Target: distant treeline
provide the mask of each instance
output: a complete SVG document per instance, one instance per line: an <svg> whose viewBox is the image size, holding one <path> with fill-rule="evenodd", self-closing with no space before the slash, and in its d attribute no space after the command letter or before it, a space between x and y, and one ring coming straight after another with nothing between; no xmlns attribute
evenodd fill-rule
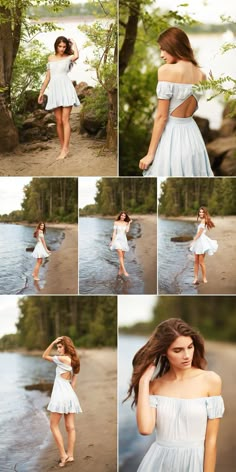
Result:
<svg viewBox="0 0 236 472"><path fill-rule="evenodd" d="M33 178L31 182L24 187L24 198L21 210L14 211L7 215L0 215L0 222L15 222L26 221L30 223L39 221L77 223L78 221L78 182L77 178Z"/></svg>
<svg viewBox="0 0 236 472"><path fill-rule="evenodd" d="M200 206L206 206L211 215L236 215L236 179L232 178L216 178L212 179L200 178L169 178L161 184L162 193L159 199L159 214L167 216L179 216L196 215Z"/></svg>
<svg viewBox="0 0 236 472"><path fill-rule="evenodd" d="M103 10L99 2L95 4L94 2L89 2L81 4L75 4L71 3L69 6L62 8L58 8L53 10L51 6L44 5L32 7L29 8L29 15L36 16L40 18L47 17L58 17L81 16L95 16L99 15L104 14Z"/></svg>
<svg viewBox="0 0 236 472"><path fill-rule="evenodd" d="M116 297L102 296L93 296L79 297L73 296L35 297L30 297L19 299L20 316L17 325L17 333L3 336L0 340L0 350L17 348L36 349L44 350L46 346L59 336L66 335L72 338L76 346L81 347L100 347L107 346L116 347L117 339L117 307Z"/></svg>
<svg viewBox="0 0 236 472"><path fill-rule="evenodd" d="M159 297L153 312L153 319L149 322L138 323L130 327L121 328L119 332L130 334L149 336L159 323L169 318L176 317L181 318L194 327L198 329L205 338L211 340L216 340L228 342L236 342L236 310L235 297L223 296L202 296L204 297L188 296L183 297L177 296L171 296L167 297Z"/></svg>
<svg viewBox="0 0 236 472"><path fill-rule="evenodd" d="M80 216L84 216L100 214L104 215L115 215L121 211L124 210L131 213L156 213L157 209L157 196L156 179L148 178L102 178L97 183L97 193L95 199L95 204L86 206L82 209L80 209Z"/></svg>

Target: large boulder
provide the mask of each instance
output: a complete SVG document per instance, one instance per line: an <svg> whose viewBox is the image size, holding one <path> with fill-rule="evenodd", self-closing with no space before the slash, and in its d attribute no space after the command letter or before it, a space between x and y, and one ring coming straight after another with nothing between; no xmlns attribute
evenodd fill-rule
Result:
<svg viewBox="0 0 236 472"><path fill-rule="evenodd" d="M227 152L219 167L219 175L226 176L236 176L236 149L231 149L231 150Z"/></svg>
<svg viewBox="0 0 236 472"><path fill-rule="evenodd" d="M85 97L92 94L93 88L94 87L90 86L85 82L81 82L75 86L76 92L79 99L81 103L84 101Z"/></svg>

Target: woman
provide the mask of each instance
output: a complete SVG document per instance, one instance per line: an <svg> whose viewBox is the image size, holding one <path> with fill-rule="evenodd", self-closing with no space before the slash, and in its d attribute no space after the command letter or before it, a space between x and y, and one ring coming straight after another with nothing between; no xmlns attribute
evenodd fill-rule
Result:
<svg viewBox="0 0 236 472"><path fill-rule="evenodd" d="M46 227L44 223L40 222L37 226L37 227L34 233L34 237L37 238L37 243L34 250L31 256L37 259L32 275L35 281L39 281L40 279L38 278L39 270L43 260L43 258L49 257L51 253L48 249L45 240L44 235L46 232Z"/></svg>
<svg viewBox="0 0 236 472"><path fill-rule="evenodd" d="M171 318L159 324L146 344L135 355L133 361L133 373L127 399L134 391L134 402L137 407L137 423L140 434L151 435L156 424L156 440L150 448L138 468L138 472L214 472L216 460L216 443L219 424L219 418L223 417L224 407L221 392L221 379L216 373L204 370L206 363L204 356L204 341L198 333L181 319Z"/></svg>
<svg viewBox="0 0 236 472"><path fill-rule="evenodd" d="M204 142L198 127L192 117L193 113L197 110L200 94L194 86L206 79L204 73L200 70L187 36L180 28L172 27L161 34L158 40L161 51L161 57L167 63L158 69L158 84L157 88L158 106L148 152L146 156L140 160L139 166L145 176L213 176Z"/></svg>
<svg viewBox="0 0 236 472"><path fill-rule="evenodd" d="M110 250L116 250L119 258L119 268L118 275L124 274L127 278L129 275L125 268L124 264L124 260L125 252L128 252L129 250L126 234L130 229L130 225L132 222L127 213L122 211L118 216L114 223L112 239L110 245Z"/></svg>
<svg viewBox="0 0 236 472"><path fill-rule="evenodd" d="M194 253L195 257L194 266L194 279L193 284L198 284L199 282L198 280L199 266L201 267L203 282L207 283L206 275L205 258L206 254L212 255L216 252L218 248L218 244L216 240L213 240L206 236L206 230L215 227L206 208L205 207L201 207L198 212L197 222L200 217L201 222L198 226L197 233L190 247L190 251Z"/></svg>
<svg viewBox="0 0 236 472"><path fill-rule="evenodd" d="M80 369L80 362L73 343L71 339L66 336L61 336L51 343L42 355L43 359L56 363L56 375L48 410L51 412L50 417L50 427L60 454L60 458L59 467L63 467L69 463L74 462L74 455L73 457L76 435L74 421L74 414L82 412L79 401L74 390L76 382L76 374L78 374ZM59 422L63 414L68 438L68 448L66 453L63 440L59 427ZM50 353L55 344L57 347L58 355L52 357Z"/></svg>
<svg viewBox="0 0 236 472"><path fill-rule="evenodd" d="M68 155L71 130L69 120L72 106L77 106L80 104L74 87L71 81L67 75L73 65L73 63L80 56L75 42L60 35L56 40L54 45L55 53L54 55L49 56L47 67L47 73L38 98L38 104L43 104L43 94L50 81L46 110L54 110L57 127L57 131L61 147L61 151L56 160L64 159Z"/></svg>

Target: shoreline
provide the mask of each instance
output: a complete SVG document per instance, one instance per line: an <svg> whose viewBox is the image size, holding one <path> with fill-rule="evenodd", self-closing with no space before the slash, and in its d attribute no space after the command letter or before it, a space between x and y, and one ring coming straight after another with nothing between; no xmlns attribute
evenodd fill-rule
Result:
<svg viewBox="0 0 236 472"><path fill-rule="evenodd" d="M141 237L136 239L135 238L136 252L137 259L141 266L143 271L144 287L144 294L157 294L157 214L147 214L145 215L135 215L134 219L138 218L137 219L140 224L141 228Z"/></svg>
<svg viewBox="0 0 236 472"><path fill-rule="evenodd" d="M46 274L46 282L44 287L40 292L44 294L76 294L78 295L78 224L67 224L55 223L47 226L63 230L65 232L65 236L58 250L51 253L48 268Z"/></svg>

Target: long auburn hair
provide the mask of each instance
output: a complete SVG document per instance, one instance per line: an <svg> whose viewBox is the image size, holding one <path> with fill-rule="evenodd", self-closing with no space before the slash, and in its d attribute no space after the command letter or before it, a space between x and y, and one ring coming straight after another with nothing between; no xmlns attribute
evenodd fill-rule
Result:
<svg viewBox="0 0 236 472"><path fill-rule="evenodd" d="M166 355L166 353L171 344L180 336L191 337L194 345L194 351L192 365L193 366L204 370L206 365L204 345L204 340L198 332L181 319L175 318L171 318L164 321L158 325L147 342L135 355L133 359L133 371L129 387L125 401L131 396L133 395L133 399L132 406L137 404L140 379L149 365L153 364L159 367L155 378L161 377L170 370L170 365Z"/></svg>
<svg viewBox="0 0 236 472"><path fill-rule="evenodd" d="M38 237L38 233L40 229L41 224L45 225L44 226L43 231L42 229L43 233L46 233L46 228L45 223L41 221L42 222L39 222L37 226L35 231L34 231L33 235L36 239Z"/></svg>
<svg viewBox="0 0 236 472"><path fill-rule="evenodd" d="M202 209L204 213L205 225L207 228L208 229L210 229L214 227L215 227L215 225L211 219L208 211L206 208L206 207L201 206L198 211L197 220L197 222L200 217L199 214Z"/></svg>
<svg viewBox="0 0 236 472"><path fill-rule="evenodd" d="M80 370L80 361L78 356L74 345L73 342L70 337L66 336L62 336L62 337L61 341L57 343L63 345L65 350L65 354L69 355L71 359L71 365L75 374L78 374Z"/></svg>
<svg viewBox="0 0 236 472"><path fill-rule="evenodd" d="M128 215L125 211L121 211L116 219L116 221L119 221L121 217L122 214L125 214L126 216L124 221L127 222L131 221L130 220L130 217Z"/></svg>
<svg viewBox="0 0 236 472"><path fill-rule="evenodd" d="M174 57L182 60L186 60L190 62L199 68L199 65L194 55L189 39L187 35L184 31L179 28L175 27L171 27L166 30L162 33L160 35L157 41L160 46L160 48L164 50Z"/></svg>
<svg viewBox="0 0 236 472"><path fill-rule="evenodd" d="M58 46L61 42L65 44L66 44L66 48L64 52L64 54L69 55L73 55L74 53L74 51L72 49L72 42L70 40L63 36L59 36L56 40L54 44L55 55L56 53L57 55L57 50Z"/></svg>

